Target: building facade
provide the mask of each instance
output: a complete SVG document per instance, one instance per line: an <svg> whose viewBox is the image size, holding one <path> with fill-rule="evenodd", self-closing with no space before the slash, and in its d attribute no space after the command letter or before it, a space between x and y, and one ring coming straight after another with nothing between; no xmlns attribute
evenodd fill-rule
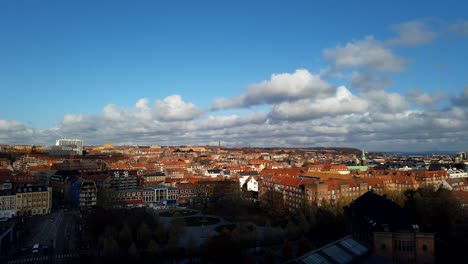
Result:
<svg viewBox="0 0 468 264"><path fill-rule="evenodd" d="M16 197L13 189L8 189L4 190L0 190L0 218L10 218L15 216L16 214Z"/></svg>
<svg viewBox="0 0 468 264"><path fill-rule="evenodd" d="M16 187L16 208L18 216L25 216L47 214L51 212L52 204L52 188L41 185L28 185L21 187Z"/></svg>
<svg viewBox="0 0 468 264"><path fill-rule="evenodd" d="M74 146L74 147L73 151L78 155L82 155L83 153L83 140L79 139L59 139L57 140L56 141L56 146Z"/></svg>
<svg viewBox="0 0 468 264"><path fill-rule="evenodd" d="M93 181L86 180L81 183L80 191L79 196L79 205L80 209L88 209L97 205L97 188L95 182Z"/></svg>

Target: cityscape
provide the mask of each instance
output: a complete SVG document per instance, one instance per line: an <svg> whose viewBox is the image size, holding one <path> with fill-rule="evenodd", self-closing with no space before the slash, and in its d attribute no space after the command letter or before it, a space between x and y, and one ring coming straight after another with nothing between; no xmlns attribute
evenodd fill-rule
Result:
<svg viewBox="0 0 468 264"><path fill-rule="evenodd" d="M344 256L350 261L432 263L439 258L451 260L463 259L468 211L468 151L446 155L391 155L350 148L264 148L209 146L114 146L112 142L97 146L86 146L81 139L58 139L55 146L0 145L0 178L2 185L0 200L2 225L2 255L8 263L91 263L126 258L149 263L218 262L227 257L235 262L248 263L310 263L311 259L323 259L321 263L334 263Z"/></svg>
<svg viewBox="0 0 468 264"><path fill-rule="evenodd" d="M398 263L411 264L468 263L468 82L466 72L468 65L468 3L455 0L422 2L394 1L210 1L41 1L0 1L0 85L2 102L0 106L0 264L98 263L196 263L309 264Z"/></svg>

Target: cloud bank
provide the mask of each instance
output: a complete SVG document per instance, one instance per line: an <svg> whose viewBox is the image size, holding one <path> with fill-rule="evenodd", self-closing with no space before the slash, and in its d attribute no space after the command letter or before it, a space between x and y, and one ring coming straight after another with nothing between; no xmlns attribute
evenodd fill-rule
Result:
<svg viewBox="0 0 468 264"><path fill-rule="evenodd" d="M47 129L32 128L14 120L0 120L0 143L19 144L52 144L58 136L83 139L87 145L95 145L110 141L116 144L196 145L215 144L220 140L224 146L258 146L297 147L334 146L364 147L370 150L393 151L414 150L455 150L468 146L466 135L468 128L468 84L457 94L450 97L441 92L426 92L418 87L402 93L390 91L393 75L404 72L409 67L406 59L396 54L393 48L422 45L432 42L437 35L421 22L410 21L391 26L397 37L387 40L379 40L371 36L341 44L323 50L323 57L329 64L328 71L344 76L338 85L336 79L332 81L327 74L315 73L303 68L290 72L273 73L270 77L249 85L236 96L229 98L213 98L211 107L204 109L191 102L184 101L183 95L174 94L163 98L155 98L152 102L146 97L137 100L133 107L127 108L113 104L104 105L101 112L93 115L77 113L66 114L55 127ZM450 25L448 30L459 35L466 35L466 21L459 21ZM243 110L233 114L225 114L237 109Z"/></svg>

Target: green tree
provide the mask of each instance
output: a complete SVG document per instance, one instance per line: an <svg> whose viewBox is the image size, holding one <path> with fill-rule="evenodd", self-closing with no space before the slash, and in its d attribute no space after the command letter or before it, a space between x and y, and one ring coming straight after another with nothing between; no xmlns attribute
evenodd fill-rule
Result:
<svg viewBox="0 0 468 264"><path fill-rule="evenodd" d="M299 240L298 245L298 255L302 255L310 251L312 248L310 241L305 237L304 236Z"/></svg>
<svg viewBox="0 0 468 264"><path fill-rule="evenodd" d="M293 258L293 247L291 242L289 241L285 241L282 248L282 260L285 261L289 260Z"/></svg>
<svg viewBox="0 0 468 264"><path fill-rule="evenodd" d="M177 237L177 241L178 240L184 235L186 230L185 231L186 224L184 218L180 217L176 217L171 220L169 230L169 239Z"/></svg>
<svg viewBox="0 0 468 264"><path fill-rule="evenodd" d="M109 238L105 238L104 242L104 246L103 250L104 256L111 257L117 256L119 252L119 247L116 241L112 238L108 237Z"/></svg>
<svg viewBox="0 0 468 264"><path fill-rule="evenodd" d="M142 222L139 227L137 233L137 240L136 238L139 247L141 248L145 248L150 240L151 240L151 231L145 222Z"/></svg>
<svg viewBox="0 0 468 264"><path fill-rule="evenodd" d="M131 243L131 244L128 249L128 254L133 258L135 258L139 256L139 252L134 243Z"/></svg>
<svg viewBox="0 0 468 264"><path fill-rule="evenodd" d="M110 208L111 208L113 204L113 200L112 200L115 193L115 192L113 189L109 188L100 188L97 194L97 206L105 209Z"/></svg>
<svg viewBox="0 0 468 264"><path fill-rule="evenodd" d="M309 223L306 218L303 212L301 211L299 211L298 218L298 226L300 233L305 234L309 232L310 231L310 227Z"/></svg>
<svg viewBox="0 0 468 264"><path fill-rule="evenodd" d="M263 207L268 213L272 218L280 222L283 221L286 217L288 213L288 209L284 202L283 195L280 191L272 190L268 190L264 195L261 200L263 201Z"/></svg>
<svg viewBox="0 0 468 264"><path fill-rule="evenodd" d="M160 253L160 248L157 242L152 239L153 240L150 240L148 244L147 251L150 257L153 257Z"/></svg>
<svg viewBox="0 0 468 264"><path fill-rule="evenodd" d="M287 237L290 239L295 239L298 235L299 231L295 224L290 220L289 220L287 224L286 229Z"/></svg>
<svg viewBox="0 0 468 264"><path fill-rule="evenodd" d="M382 192L383 196L384 195L399 205L399 206L404 207L405 203L407 199L403 192L398 191L394 190L389 190L387 189Z"/></svg>
<svg viewBox="0 0 468 264"><path fill-rule="evenodd" d="M162 224L159 224L156 228L153 234L153 236L157 242L161 243L159 244L163 244L167 243L168 237L168 233L167 231Z"/></svg>
<svg viewBox="0 0 468 264"><path fill-rule="evenodd" d="M264 258L264 263L267 264L274 264L276 263L275 259L275 255L273 251L274 250L268 249L265 251Z"/></svg>
<svg viewBox="0 0 468 264"><path fill-rule="evenodd" d="M130 229L125 223L122 229L119 233L118 239L120 247L123 249L128 249L130 245L132 242L132 234Z"/></svg>
<svg viewBox="0 0 468 264"><path fill-rule="evenodd" d="M188 240L187 248L191 254L192 253L197 250L198 245L196 240L194 236L192 235L194 234L190 234Z"/></svg>

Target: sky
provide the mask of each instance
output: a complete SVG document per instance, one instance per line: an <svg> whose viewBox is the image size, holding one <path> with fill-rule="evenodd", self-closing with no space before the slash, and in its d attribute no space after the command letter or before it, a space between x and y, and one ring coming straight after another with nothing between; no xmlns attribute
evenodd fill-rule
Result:
<svg viewBox="0 0 468 264"><path fill-rule="evenodd" d="M82 138L86 145L96 145L111 141L117 145L217 145L220 140L223 146L284 147L353 147L376 151L460 151L468 148L468 1L274 1L169 1L17 1L0 1L0 143L53 145L57 138Z"/></svg>

